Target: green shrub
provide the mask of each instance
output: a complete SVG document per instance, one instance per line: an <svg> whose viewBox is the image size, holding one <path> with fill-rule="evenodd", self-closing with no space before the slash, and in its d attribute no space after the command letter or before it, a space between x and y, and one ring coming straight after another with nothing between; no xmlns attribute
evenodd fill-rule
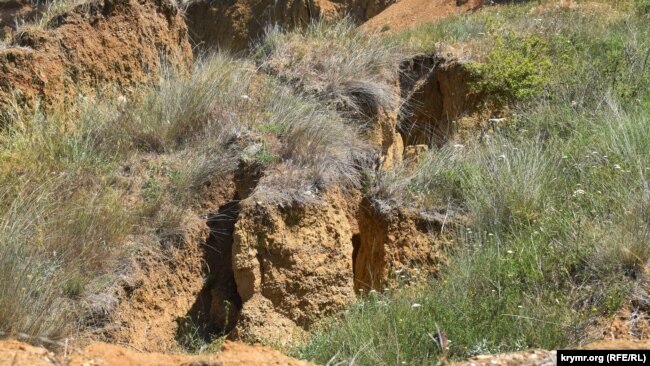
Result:
<svg viewBox="0 0 650 366"><path fill-rule="evenodd" d="M499 106L512 102L523 100L528 100L540 94L550 81L549 73L551 62L548 53L548 47L545 41L538 37L521 37L511 34L505 35L495 35L494 40L494 46L487 56L484 62L473 64L471 68L475 75L474 89Z"/></svg>

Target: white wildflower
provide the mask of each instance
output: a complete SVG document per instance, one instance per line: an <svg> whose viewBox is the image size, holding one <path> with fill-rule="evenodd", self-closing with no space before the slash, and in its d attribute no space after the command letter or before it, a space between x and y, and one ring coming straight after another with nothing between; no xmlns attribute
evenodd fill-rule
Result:
<svg viewBox="0 0 650 366"><path fill-rule="evenodd" d="M574 190L573 197L581 196L585 194L586 193L585 190L581 189L577 189L575 192Z"/></svg>

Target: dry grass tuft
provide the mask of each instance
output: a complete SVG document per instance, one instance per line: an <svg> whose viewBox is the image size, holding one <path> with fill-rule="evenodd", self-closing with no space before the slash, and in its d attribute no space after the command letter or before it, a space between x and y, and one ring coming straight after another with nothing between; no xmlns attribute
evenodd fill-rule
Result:
<svg viewBox="0 0 650 366"><path fill-rule="evenodd" d="M312 24L304 31L285 32L277 28L269 29L265 41L256 49L256 57L262 68L268 72L293 85L299 90L329 103L339 110L347 112L349 116L361 119L381 109L392 110L399 104L399 92L396 87L396 65L403 55L396 43L389 42L376 35L365 34L356 30L351 21L347 20L332 23L322 20Z"/></svg>

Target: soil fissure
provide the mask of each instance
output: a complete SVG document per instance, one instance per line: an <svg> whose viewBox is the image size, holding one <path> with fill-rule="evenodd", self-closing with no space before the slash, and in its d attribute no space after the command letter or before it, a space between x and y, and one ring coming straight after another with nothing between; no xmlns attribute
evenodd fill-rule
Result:
<svg viewBox="0 0 650 366"><path fill-rule="evenodd" d="M435 55L419 55L400 63L400 80L401 96L405 103L400 115L398 127L406 146L420 145L441 146L448 141L457 127L455 123L460 118L476 110L480 97L471 88L472 74L464 64L455 59L449 59Z"/></svg>
<svg viewBox="0 0 650 366"><path fill-rule="evenodd" d="M240 206L238 196L233 200L221 206L217 212L209 215L207 221L210 232L208 239L204 245L204 285L191 309L179 325L177 333L177 340L186 346L188 342L198 338L206 343L210 343L214 338L228 335L236 326L242 306L242 300L237 290L232 265L232 251L234 227L239 216Z"/></svg>

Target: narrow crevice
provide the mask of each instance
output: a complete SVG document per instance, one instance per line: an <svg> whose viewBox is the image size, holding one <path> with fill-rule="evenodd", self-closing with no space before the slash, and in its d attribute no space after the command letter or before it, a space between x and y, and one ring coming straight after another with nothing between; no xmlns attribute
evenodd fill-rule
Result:
<svg viewBox="0 0 650 366"><path fill-rule="evenodd" d="M386 260L386 253L385 246L388 241L387 223L382 220L382 216L378 215L370 199L363 197L358 212L359 233L352 236L353 250L353 265L354 287L355 292L360 293L366 293L371 290L381 291L384 271Z"/></svg>
<svg viewBox="0 0 650 366"><path fill-rule="evenodd" d="M352 261L353 277L356 281L357 276L356 267L356 263L360 247L361 247L361 238L359 233L352 235L351 241L353 246Z"/></svg>
<svg viewBox="0 0 650 366"><path fill-rule="evenodd" d="M405 146L425 145L431 147L435 146L439 147L449 140L457 126L453 123L460 118L476 110L479 97L470 87L472 76L468 69L459 61L434 54L430 55L418 55L399 64L401 96L404 101L398 124L398 129L403 139Z"/></svg>
<svg viewBox="0 0 650 366"><path fill-rule="evenodd" d="M207 344L219 337L226 336L233 330L237 323L242 306L242 301L237 290L232 267L232 249L234 228L239 215L239 200L237 195L233 200L220 207L217 213L209 215L207 223L210 229L210 235L204 246L204 285L191 309L184 318L180 319L176 337L181 344L188 348L195 348L197 343Z"/></svg>

